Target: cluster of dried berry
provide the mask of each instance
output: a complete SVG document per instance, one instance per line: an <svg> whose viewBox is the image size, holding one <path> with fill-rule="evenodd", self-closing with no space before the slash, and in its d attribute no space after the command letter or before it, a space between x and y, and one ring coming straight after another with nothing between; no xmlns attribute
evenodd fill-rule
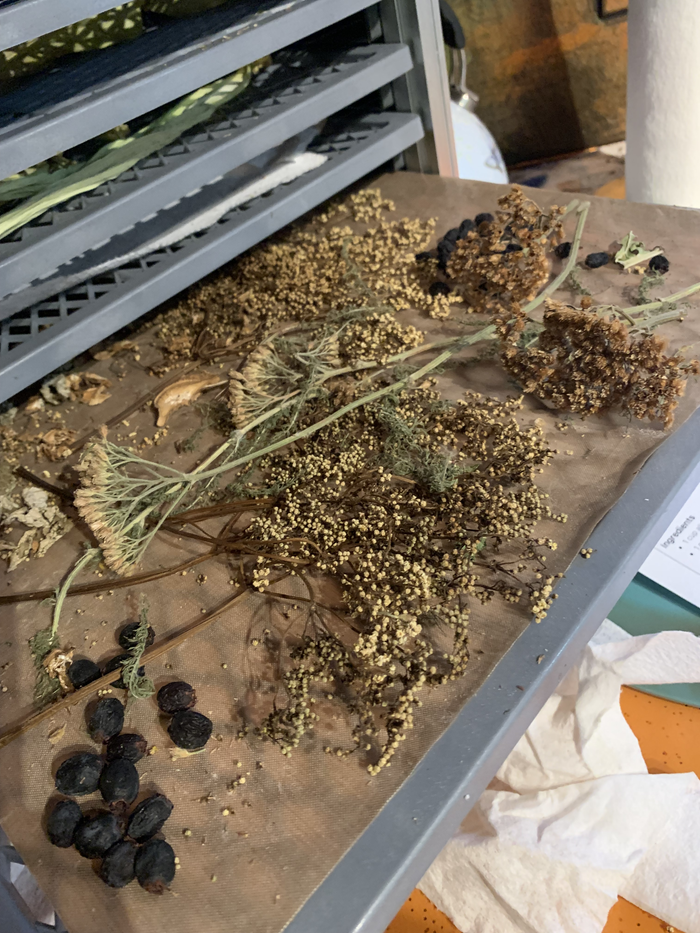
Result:
<svg viewBox="0 0 700 933"><path fill-rule="evenodd" d="M212 734L213 724L209 718L193 709L196 702L196 694L192 686L183 681L174 681L165 685L158 691L157 700L160 711L172 717L167 731L176 746L191 752L203 749Z"/></svg>
<svg viewBox="0 0 700 933"><path fill-rule="evenodd" d="M175 872L175 856L171 846L162 838L156 838L174 807L165 795L153 794L145 798L129 814L129 808L139 794L139 776L135 765L146 753L147 741L139 734L121 734L125 709L117 699L110 698L99 700L90 717L88 727L91 737L105 746L105 757L92 753L77 753L59 765L55 780L56 789L65 797L55 804L48 818L47 831L50 841L58 847L67 848L73 845L84 858L101 859L99 877L110 887L122 888L135 879L148 893L163 894L173 880ZM88 795L99 790L109 810L88 809L84 812L73 798Z"/></svg>
<svg viewBox="0 0 700 933"><path fill-rule="evenodd" d="M72 685L76 690L84 687L108 673L120 671L124 663L131 658L130 649L133 648L135 635L140 623L136 621L128 624L122 628L118 639L120 646L124 649L124 653L114 656L101 667L92 660L85 658L75 660L68 668L68 676ZM153 644L155 637L155 631L149 626L146 643L147 647ZM127 689L121 676L114 680L112 685L120 689ZM145 670L142 666L138 672L140 677L145 674Z"/></svg>

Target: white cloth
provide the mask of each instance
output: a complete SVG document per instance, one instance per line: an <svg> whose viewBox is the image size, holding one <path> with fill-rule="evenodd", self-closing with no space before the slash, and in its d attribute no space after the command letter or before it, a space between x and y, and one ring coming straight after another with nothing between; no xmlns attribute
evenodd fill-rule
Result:
<svg viewBox="0 0 700 933"><path fill-rule="evenodd" d="M568 674L503 765L492 784L426 874L418 887L465 933L600 933L619 894L685 933L700 933L700 783L695 774L648 774L637 740L622 715L619 701L621 684L700 682L700 639L687 632L668 632L633 638L607 620L586 649L579 666Z"/></svg>

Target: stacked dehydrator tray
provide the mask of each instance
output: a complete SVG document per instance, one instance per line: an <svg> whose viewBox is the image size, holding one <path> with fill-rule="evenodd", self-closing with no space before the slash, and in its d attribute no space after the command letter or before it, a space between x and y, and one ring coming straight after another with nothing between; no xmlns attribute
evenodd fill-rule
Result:
<svg viewBox="0 0 700 933"><path fill-rule="evenodd" d="M272 55L272 64L257 74L247 92L217 111L215 119L193 127L175 141L94 190L69 199L0 239L0 401L6 400L370 172L399 159L413 168L453 174L454 156L437 0L285 0L230 0L225 5L194 17L158 22L134 40L89 54L65 56L49 69L13 85L0 96L0 178L4 178L150 112L263 56ZM310 149L328 157L319 168L228 211L209 227L173 241L172 233L205 210L215 212L238 185L235 170L306 131ZM0 51L111 7L102 0L0 0ZM169 244L132 259L142 245L163 240Z"/></svg>

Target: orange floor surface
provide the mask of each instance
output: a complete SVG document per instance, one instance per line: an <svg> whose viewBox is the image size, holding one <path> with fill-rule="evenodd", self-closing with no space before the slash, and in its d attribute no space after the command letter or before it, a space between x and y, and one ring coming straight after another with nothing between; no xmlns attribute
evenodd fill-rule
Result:
<svg viewBox="0 0 700 933"><path fill-rule="evenodd" d="M693 771L700 776L700 710L647 695L627 687L622 688L621 705L624 716L637 737L648 768L651 773L673 773ZM415 889L385 933L459 933L458 928L419 891ZM620 898L611 911L603 933L669 933L668 925Z"/></svg>

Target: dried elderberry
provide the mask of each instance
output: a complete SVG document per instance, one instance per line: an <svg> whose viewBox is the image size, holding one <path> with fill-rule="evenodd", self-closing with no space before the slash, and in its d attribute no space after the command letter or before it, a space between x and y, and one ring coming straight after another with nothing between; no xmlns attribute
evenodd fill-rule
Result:
<svg viewBox="0 0 700 933"><path fill-rule="evenodd" d="M104 801L112 805L122 802L128 805L134 802L139 790L139 778L138 773L133 763L124 758L117 758L107 764L101 774L99 785Z"/></svg>
<svg viewBox="0 0 700 933"><path fill-rule="evenodd" d="M144 800L136 806L129 819L127 830L128 835L138 842L143 842L150 838L161 829L173 810L173 804L168 798L161 794L155 794Z"/></svg>
<svg viewBox="0 0 700 933"><path fill-rule="evenodd" d="M121 647L126 651L134 647L136 634L141 624L138 620L124 626L120 632L118 640ZM147 648L154 643L155 637L155 630L149 625L145 644Z"/></svg>
<svg viewBox="0 0 700 933"><path fill-rule="evenodd" d="M181 681L174 681L161 687L157 695L157 702L161 711L167 714L171 714L192 708L196 702L196 694L193 687L185 682Z"/></svg>
<svg viewBox="0 0 700 933"><path fill-rule="evenodd" d="M175 856L172 847L163 840L151 839L137 853L135 863L135 871L138 882L149 893L162 894L167 890L175 875Z"/></svg>
<svg viewBox="0 0 700 933"><path fill-rule="evenodd" d="M572 245L571 241L566 241L557 245L554 250L555 255L558 259L562 260L566 259L570 256Z"/></svg>
<svg viewBox="0 0 700 933"><path fill-rule="evenodd" d="M474 220L467 218L460 223L458 238L461 239L465 239L468 233L475 229L476 224L475 224Z"/></svg>
<svg viewBox="0 0 700 933"><path fill-rule="evenodd" d="M495 220L494 215L488 212L484 212L476 215L474 221L477 228L483 223L490 223Z"/></svg>
<svg viewBox="0 0 700 933"><path fill-rule="evenodd" d="M108 762L121 758L125 759L133 763L137 762L143 758L147 750L147 743L144 737L138 734L125 733L113 736L108 742L106 748L106 757Z"/></svg>
<svg viewBox="0 0 700 933"><path fill-rule="evenodd" d="M93 753L80 753L72 756L62 763L56 774L55 785L58 791L67 796L79 796L89 794L97 790L103 766L102 759Z"/></svg>
<svg viewBox="0 0 700 933"><path fill-rule="evenodd" d="M594 269L602 267L609 263L610 257L608 253L604 252L595 252L588 255L585 260L585 265L589 268Z"/></svg>
<svg viewBox="0 0 700 933"><path fill-rule="evenodd" d="M651 272L664 275L669 271L670 263L666 257L662 255L659 255L652 257L648 264L648 270Z"/></svg>
<svg viewBox="0 0 700 933"><path fill-rule="evenodd" d="M437 258L437 253L436 249L431 251L423 251L416 253L414 258L416 262L425 262Z"/></svg>
<svg viewBox="0 0 700 933"><path fill-rule="evenodd" d="M100 678L101 674L100 668L92 661L88 659L80 659L73 662L68 669L68 676L74 688L79 689Z"/></svg>
<svg viewBox="0 0 700 933"><path fill-rule="evenodd" d="M79 853L86 858L98 858L104 856L113 845L121 840L123 835L120 829L118 821L113 813L101 812L96 815L83 817L75 832L75 846Z"/></svg>
<svg viewBox="0 0 700 933"><path fill-rule="evenodd" d="M176 745L189 751L199 750L205 746L211 735L213 728L213 723L209 718L202 714L192 710L185 710L175 714L172 719L168 728L168 732L172 740Z"/></svg>
<svg viewBox="0 0 700 933"><path fill-rule="evenodd" d="M431 297L435 297L441 295L447 295L451 293L452 289L448 284L440 281L436 281L429 286L428 292Z"/></svg>
<svg viewBox="0 0 700 933"><path fill-rule="evenodd" d="M107 852L100 867L99 877L109 886L115 888L123 888L135 879L135 861L138 849L131 841L123 840L114 844Z"/></svg>
<svg viewBox="0 0 700 933"><path fill-rule="evenodd" d="M67 848L73 844L76 829L82 818L82 812L79 805L74 800L60 800L55 806L48 820L47 827L47 833L52 844L58 847Z"/></svg>
<svg viewBox="0 0 700 933"><path fill-rule="evenodd" d="M451 243L456 244L456 242L459 238L459 228L451 228L444 236L442 240Z"/></svg>
<svg viewBox="0 0 700 933"><path fill-rule="evenodd" d="M98 702L93 711L88 722L88 731L95 742L105 742L122 731L124 720L124 706L117 698L104 698Z"/></svg>

